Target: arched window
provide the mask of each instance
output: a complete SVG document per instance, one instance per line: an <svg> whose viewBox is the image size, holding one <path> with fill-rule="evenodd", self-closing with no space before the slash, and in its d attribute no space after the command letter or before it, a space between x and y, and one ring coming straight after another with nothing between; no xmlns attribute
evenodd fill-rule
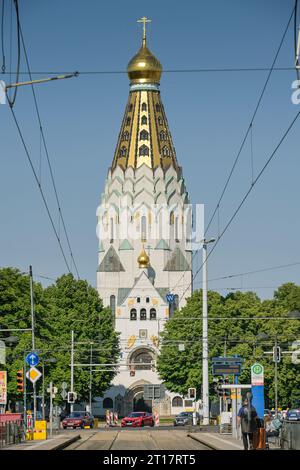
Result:
<svg viewBox="0 0 300 470"><path fill-rule="evenodd" d="M110 308L112 312L112 315L115 316L115 314L116 300L115 295L111 295L110 298Z"/></svg>
<svg viewBox="0 0 300 470"><path fill-rule="evenodd" d="M110 243L113 243L114 239L114 225L113 218L110 218Z"/></svg>
<svg viewBox="0 0 300 470"><path fill-rule="evenodd" d="M135 365L133 367L137 370L151 370L151 363L153 362L153 358L151 354L148 350L142 349L138 349L140 350L135 351L131 357L130 359L130 363Z"/></svg>
<svg viewBox="0 0 300 470"><path fill-rule="evenodd" d="M151 308L150 311L150 320L156 320L156 310L155 308Z"/></svg>
<svg viewBox="0 0 300 470"><path fill-rule="evenodd" d="M113 409L113 400L111 398L107 397L105 399L104 397L103 404L103 408L106 409Z"/></svg>
<svg viewBox="0 0 300 470"><path fill-rule="evenodd" d="M139 149L139 156L148 156L149 154L149 148L145 145L143 144Z"/></svg>
<svg viewBox="0 0 300 470"><path fill-rule="evenodd" d="M147 105L144 101L142 104L142 111L147 111Z"/></svg>
<svg viewBox="0 0 300 470"><path fill-rule="evenodd" d="M162 119L160 115L158 118L158 124L161 125L162 125Z"/></svg>
<svg viewBox="0 0 300 470"><path fill-rule="evenodd" d="M144 308L140 310L140 320L146 320L147 318L146 308L145 310Z"/></svg>
<svg viewBox="0 0 300 470"><path fill-rule="evenodd" d="M125 131L122 136L122 140L128 141L129 139L129 132L127 131Z"/></svg>
<svg viewBox="0 0 300 470"><path fill-rule="evenodd" d="M135 309L131 309L130 314L130 320L137 320L137 310Z"/></svg>
<svg viewBox="0 0 300 470"><path fill-rule="evenodd" d="M127 150L125 146L123 146L122 148L121 146L120 153L121 156L126 156L126 154Z"/></svg>
<svg viewBox="0 0 300 470"><path fill-rule="evenodd" d="M148 131L144 130L143 129L140 133L140 140L149 140L149 135Z"/></svg>
<svg viewBox="0 0 300 470"><path fill-rule="evenodd" d="M129 126L131 122L131 118L129 117L127 117L126 124L128 126Z"/></svg>
<svg viewBox="0 0 300 470"><path fill-rule="evenodd" d="M162 150L163 156L169 156L170 152L168 147L166 146L164 146Z"/></svg>
<svg viewBox="0 0 300 470"><path fill-rule="evenodd" d="M167 140L167 136L165 132L163 131L162 130L159 134L160 140L163 141Z"/></svg>
<svg viewBox="0 0 300 470"><path fill-rule="evenodd" d="M183 399L179 396L175 396L172 401L172 406L175 407L182 407L183 405Z"/></svg>
<svg viewBox="0 0 300 470"><path fill-rule="evenodd" d="M176 294L174 297L174 310L178 310L179 308L179 296Z"/></svg>
<svg viewBox="0 0 300 470"><path fill-rule="evenodd" d="M161 109L160 103L159 105L157 102L156 106L156 110L158 113Z"/></svg>
<svg viewBox="0 0 300 470"><path fill-rule="evenodd" d="M130 104L129 109L129 111L132 111L133 107L133 104Z"/></svg>
<svg viewBox="0 0 300 470"><path fill-rule="evenodd" d="M179 219L177 215L175 218L175 241L178 242L179 242Z"/></svg>
<svg viewBox="0 0 300 470"><path fill-rule="evenodd" d="M148 297L146 297L146 303L149 303L150 302L150 298Z"/></svg>
<svg viewBox="0 0 300 470"><path fill-rule="evenodd" d="M141 124L143 125L147 125L147 118L144 114L141 119Z"/></svg>
<svg viewBox="0 0 300 470"><path fill-rule="evenodd" d="M140 297L137 297L137 302L140 303L140 299L141 301Z"/></svg>
<svg viewBox="0 0 300 470"><path fill-rule="evenodd" d="M146 216L142 216L141 219L141 241L144 242L146 241L147 237L147 221Z"/></svg>

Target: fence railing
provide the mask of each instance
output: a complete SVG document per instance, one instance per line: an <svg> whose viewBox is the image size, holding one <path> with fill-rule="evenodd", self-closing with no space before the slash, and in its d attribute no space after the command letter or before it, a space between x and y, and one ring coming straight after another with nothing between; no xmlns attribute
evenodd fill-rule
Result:
<svg viewBox="0 0 300 470"><path fill-rule="evenodd" d="M9 421L5 422L0 422L0 448L8 446L13 444L17 444L25 441L26 436L25 431L23 420L18 421L14 422Z"/></svg>

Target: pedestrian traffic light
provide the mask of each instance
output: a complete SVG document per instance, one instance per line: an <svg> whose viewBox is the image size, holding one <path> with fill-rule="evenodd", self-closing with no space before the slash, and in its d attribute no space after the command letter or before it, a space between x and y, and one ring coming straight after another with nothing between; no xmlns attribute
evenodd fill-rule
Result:
<svg viewBox="0 0 300 470"><path fill-rule="evenodd" d="M17 392L19 393L23 393L24 391L24 374L23 369L21 369L17 371Z"/></svg>
<svg viewBox="0 0 300 470"><path fill-rule="evenodd" d="M273 351L273 362L279 363L281 360L281 350L280 346L274 346Z"/></svg>

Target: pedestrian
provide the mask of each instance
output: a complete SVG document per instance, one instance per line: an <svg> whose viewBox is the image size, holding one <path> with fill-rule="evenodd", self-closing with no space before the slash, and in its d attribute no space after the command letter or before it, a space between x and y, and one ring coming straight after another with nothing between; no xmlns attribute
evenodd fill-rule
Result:
<svg viewBox="0 0 300 470"><path fill-rule="evenodd" d="M239 410L237 419L238 425L241 425L242 434L243 440L244 450L249 450L253 449L253 436L257 429L257 414L256 410L254 406L252 406L251 402L248 398L244 398L243 405Z"/></svg>

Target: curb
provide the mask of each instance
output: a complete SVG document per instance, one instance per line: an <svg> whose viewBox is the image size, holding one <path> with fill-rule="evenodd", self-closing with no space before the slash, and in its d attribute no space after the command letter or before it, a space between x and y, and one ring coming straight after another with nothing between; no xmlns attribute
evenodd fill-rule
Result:
<svg viewBox="0 0 300 470"><path fill-rule="evenodd" d="M51 449L48 450L54 451L58 450L62 450L66 447L80 439L81 439L81 437L79 433L78 435L77 435L62 443L58 444Z"/></svg>
<svg viewBox="0 0 300 470"><path fill-rule="evenodd" d="M196 441L201 443L202 444L206 446L212 450L220 450L219 448L214 446L214 445L209 443L209 444L206 442L200 439L199 438L188 433L187 436Z"/></svg>

